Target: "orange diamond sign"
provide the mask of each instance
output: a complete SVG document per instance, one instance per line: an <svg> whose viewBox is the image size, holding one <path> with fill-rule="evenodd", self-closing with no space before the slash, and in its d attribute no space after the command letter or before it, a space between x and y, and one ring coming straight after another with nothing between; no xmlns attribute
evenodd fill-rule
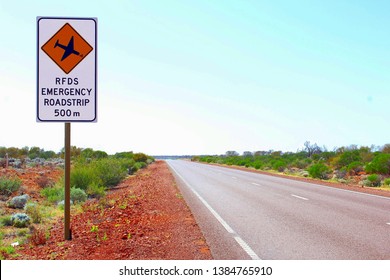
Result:
<svg viewBox="0 0 390 280"><path fill-rule="evenodd" d="M90 53L93 49L91 45L68 23L64 24L42 47L42 49L67 75Z"/></svg>

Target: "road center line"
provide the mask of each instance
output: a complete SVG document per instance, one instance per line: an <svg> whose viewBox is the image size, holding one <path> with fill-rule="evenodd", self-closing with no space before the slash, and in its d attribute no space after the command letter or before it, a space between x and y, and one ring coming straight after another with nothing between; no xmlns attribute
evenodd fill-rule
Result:
<svg viewBox="0 0 390 280"><path fill-rule="evenodd" d="M388 225L390 225L390 221L389 223L385 223Z"/></svg>
<svg viewBox="0 0 390 280"><path fill-rule="evenodd" d="M261 260L259 257L250 247L228 224L200 195L193 188L176 170L173 166L169 164L172 169L177 175L189 188L194 194L204 205L220 223L233 237L243 250L254 260Z"/></svg>
<svg viewBox="0 0 390 280"><path fill-rule="evenodd" d="M262 186L260 184L252 182L251 184L257 186Z"/></svg>
<svg viewBox="0 0 390 280"><path fill-rule="evenodd" d="M296 198L304 200L309 200L307 198L292 194L290 195Z"/></svg>

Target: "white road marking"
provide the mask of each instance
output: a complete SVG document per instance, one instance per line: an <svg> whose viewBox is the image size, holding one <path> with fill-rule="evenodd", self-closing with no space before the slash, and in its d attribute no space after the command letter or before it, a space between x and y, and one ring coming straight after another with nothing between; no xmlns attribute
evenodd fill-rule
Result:
<svg viewBox="0 0 390 280"><path fill-rule="evenodd" d="M237 242L244 250L253 260L260 260L260 259L257 255L243 239L242 241L242 238L238 236L236 236L234 237Z"/></svg>
<svg viewBox="0 0 390 280"><path fill-rule="evenodd" d="M308 184L314 185L318 187L327 187L332 189L336 191L347 192L356 194L361 195L368 196L390 200L390 197L389 197L378 195L367 193L355 191L344 189L339 188L330 186L326 186L318 184L317 184L314 182Z"/></svg>
<svg viewBox="0 0 390 280"><path fill-rule="evenodd" d="M242 238L238 235L218 213L200 196L198 192L196 192L193 188L176 170L173 166L169 164L172 169L177 175L189 188L195 195L205 206L213 215L228 232L229 233L233 235L233 237L243 250L254 260L261 260L259 257Z"/></svg>
<svg viewBox="0 0 390 280"><path fill-rule="evenodd" d="M236 177L233 176L230 178L234 179L238 179Z"/></svg>
<svg viewBox="0 0 390 280"><path fill-rule="evenodd" d="M390 225L390 221L389 223L385 223L388 225Z"/></svg>
<svg viewBox="0 0 390 280"><path fill-rule="evenodd" d="M316 186L319 187L324 187L331 188L336 191L339 191L353 193L355 194L368 196L380 198L388 200L390 200L390 197L383 196L379 195L372 194L361 192L350 190L344 189L328 186L321 185L314 182L309 183L309 182L306 184L311 184ZM249 173L249 171L239 170L230 169L228 170L233 172L240 173L245 173L245 174ZM212 168L221 169L224 171L228 168L226 167L220 167L209 165L208 166ZM272 175L266 174L261 174L253 173L251 174L262 176L270 176L276 178ZM195 164L203 165L207 165L208 164L196 163ZM292 180L296 181L292 178L285 178L288 180Z"/></svg>
<svg viewBox="0 0 390 280"><path fill-rule="evenodd" d="M304 200L309 200L307 198L292 194L290 195L296 198Z"/></svg>
<svg viewBox="0 0 390 280"><path fill-rule="evenodd" d="M251 184L257 186L262 186L260 184L252 182Z"/></svg>

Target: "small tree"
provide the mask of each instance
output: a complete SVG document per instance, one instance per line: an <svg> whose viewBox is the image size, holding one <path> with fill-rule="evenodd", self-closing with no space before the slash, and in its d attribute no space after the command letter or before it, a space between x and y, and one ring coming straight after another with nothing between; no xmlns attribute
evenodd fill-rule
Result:
<svg viewBox="0 0 390 280"><path fill-rule="evenodd" d="M227 157L238 156L239 156L239 153L235 151L227 151L226 154Z"/></svg>
<svg viewBox="0 0 390 280"><path fill-rule="evenodd" d="M381 150L383 154L384 153L390 154L390 144L385 144L382 148Z"/></svg>
<svg viewBox="0 0 390 280"><path fill-rule="evenodd" d="M306 141L304 144L304 149L307 153L308 158L309 157L312 157L313 154L320 154L322 151L320 147L315 143L316 144L310 144L310 141Z"/></svg>
<svg viewBox="0 0 390 280"><path fill-rule="evenodd" d="M253 153L249 151L244 151L243 154L244 157L253 157Z"/></svg>

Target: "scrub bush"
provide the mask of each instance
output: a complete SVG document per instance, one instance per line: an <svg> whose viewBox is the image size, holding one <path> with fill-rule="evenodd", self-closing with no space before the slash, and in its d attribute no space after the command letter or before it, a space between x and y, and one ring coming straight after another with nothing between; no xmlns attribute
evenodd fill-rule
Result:
<svg viewBox="0 0 390 280"><path fill-rule="evenodd" d="M17 191L20 187L22 182L21 181L19 178L13 178L6 176L1 176L0 179L0 194L3 195L10 196L13 192Z"/></svg>
<svg viewBox="0 0 390 280"><path fill-rule="evenodd" d="M0 220L0 225L3 226L12 226L12 223L11 216L3 216L5 217L1 217Z"/></svg>
<svg viewBox="0 0 390 280"><path fill-rule="evenodd" d="M17 209L23 209L27 202L29 198L30 197L26 194L23 195L14 197L8 202L8 207L14 208Z"/></svg>
<svg viewBox="0 0 390 280"><path fill-rule="evenodd" d="M52 203L56 203L64 199L64 188L62 187L52 187L54 188L49 187L42 190L41 193L42 196L46 197L47 200Z"/></svg>
<svg viewBox="0 0 390 280"><path fill-rule="evenodd" d="M380 186L381 184L381 179L379 175L375 174L370 174L372 175L367 176L367 180L370 182L371 186L376 187Z"/></svg>
<svg viewBox="0 0 390 280"><path fill-rule="evenodd" d="M363 165L362 163L358 161L353 161L355 162L352 162L347 166L346 170L352 175L354 175L364 170Z"/></svg>
<svg viewBox="0 0 390 280"><path fill-rule="evenodd" d="M98 179L96 172L92 167L85 164L83 165L77 165L72 169L70 177L70 186L73 187L85 190L87 190L88 186L97 181Z"/></svg>
<svg viewBox="0 0 390 280"><path fill-rule="evenodd" d="M278 160L272 163L272 169L276 170L280 172L282 172L287 166L286 162L285 162L281 160Z"/></svg>
<svg viewBox="0 0 390 280"><path fill-rule="evenodd" d="M329 167L322 163L317 163L308 168L309 175L314 178L324 179L325 180L329 179L328 176L328 175L331 171Z"/></svg>
<svg viewBox="0 0 390 280"><path fill-rule="evenodd" d="M374 173L386 175L386 174L390 174L390 154L379 154L368 164L367 164L365 169L367 173L371 173L374 174Z"/></svg>
<svg viewBox="0 0 390 280"><path fill-rule="evenodd" d="M11 216L11 221L13 226L19 228L27 227L30 223L30 218L27 214L23 213L17 213Z"/></svg>
<svg viewBox="0 0 390 280"><path fill-rule="evenodd" d="M127 171L122 165L120 161L114 159L110 159L109 158L105 159L99 160L93 163L93 167L102 185L107 187L111 187L115 186L121 182L127 175Z"/></svg>
<svg viewBox="0 0 390 280"><path fill-rule="evenodd" d="M24 209L27 215L28 215L32 218L32 222L35 223L41 223L43 218L41 208L37 203L34 203L30 202L25 205Z"/></svg>
<svg viewBox="0 0 390 280"><path fill-rule="evenodd" d="M47 244L46 243L47 239L45 230L41 228L35 228L32 232L29 238L30 242L36 246L41 245Z"/></svg>
<svg viewBox="0 0 390 280"><path fill-rule="evenodd" d="M105 187L100 185L96 183L91 183L93 184L89 185L86 192L89 197L94 198L99 198L104 197L106 193L105 188Z"/></svg>
<svg viewBox="0 0 390 280"><path fill-rule="evenodd" d="M70 195L70 199L75 203L79 202L83 202L87 200L87 195L84 190L83 190L79 188L71 188Z"/></svg>

